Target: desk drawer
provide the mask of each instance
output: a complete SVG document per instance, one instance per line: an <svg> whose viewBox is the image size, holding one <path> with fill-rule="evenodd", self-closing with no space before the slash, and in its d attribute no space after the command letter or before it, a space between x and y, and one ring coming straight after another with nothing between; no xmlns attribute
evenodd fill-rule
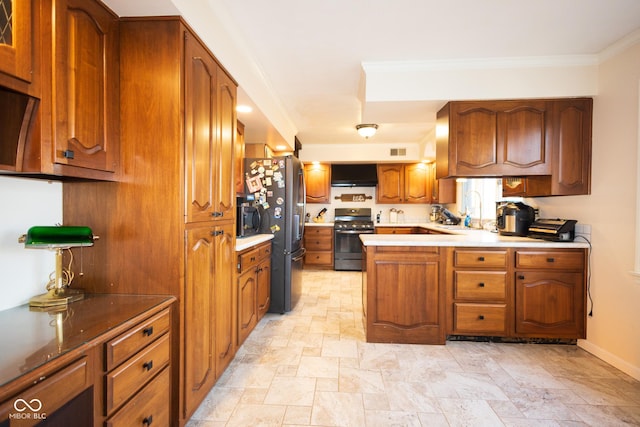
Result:
<svg viewBox="0 0 640 427"><path fill-rule="evenodd" d="M516 268L530 268L553 269L584 269L584 253L581 251L577 252L567 251L516 251Z"/></svg>
<svg viewBox="0 0 640 427"><path fill-rule="evenodd" d="M332 265L333 261L333 252L320 252L308 251L305 255L305 265Z"/></svg>
<svg viewBox="0 0 640 427"><path fill-rule="evenodd" d="M168 365L170 358L170 346L169 333L165 335L152 344L147 348L121 366L106 375L106 412L109 413L115 408L119 406L145 385L149 381L161 370Z"/></svg>
<svg viewBox="0 0 640 427"><path fill-rule="evenodd" d="M479 268L483 267L492 268L507 268L507 263L508 255L507 251L466 250L455 249L454 263L455 267L468 267Z"/></svg>
<svg viewBox="0 0 640 427"><path fill-rule="evenodd" d="M170 381L169 368L165 368L161 373L138 394L111 418L106 421L106 427L153 426L170 426L170 416L169 412L170 404Z"/></svg>
<svg viewBox="0 0 640 427"><path fill-rule="evenodd" d="M455 277L454 298L459 299L490 300L500 300L504 301L506 297L506 272L502 271L455 271Z"/></svg>
<svg viewBox="0 0 640 427"><path fill-rule="evenodd" d="M170 319L169 310L167 309L157 315L152 317L129 331L106 343L106 352L107 370L111 370L149 344L157 338L169 330L170 324Z"/></svg>
<svg viewBox="0 0 640 427"><path fill-rule="evenodd" d="M486 334L505 335L507 329L506 304L480 304L454 303L454 329L456 333Z"/></svg>

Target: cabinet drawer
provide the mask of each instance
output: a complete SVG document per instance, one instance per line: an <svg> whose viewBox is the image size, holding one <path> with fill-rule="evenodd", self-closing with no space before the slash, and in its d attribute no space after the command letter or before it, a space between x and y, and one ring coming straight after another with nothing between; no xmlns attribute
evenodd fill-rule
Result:
<svg viewBox="0 0 640 427"><path fill-rule="evenodd" d="M119 406L132 396L135 392L141 388L169 363L170 357L170 350L169 333L165 335L152 344L146 349L112 372L106 375L106 409L107 413Z"/></svg>
<svg viewBox="0 0 640 427"><path fill-rule="evenodd" d="M480 271L455 271L455 298L481 300L504 300L506 297L506 272Z"/></svg>
<svg viewBox="0 0 640 427"><path fill-rule="evenodd" d="M332 251L332 240L327 238L305 238L305 248L309 251Z"/></svg>
<svg viewBox="0 0 640 427"><path fill-rule="evenodd" d="M454 303L454 330L458 333L477 333L503 335L506 334L507 325L506 318L506 304L480 304Z"/></svg>
<svg viewBox="0 0 640 427"><path fill-rule="evenodd" d="M41 408L36 413L51 415L86 389L89 385L89 374L87 366L87 358L84 357L52 375L43 375L35 380L36 384L18 394L14 399L10 399L0 406L0 425L4 425L5 419L10 421L5 425L34 426L43 420L32 418L9 419L9 415L17 412L14 404L18 398L34 407L41 404ZM26 415L31 415L27 407ZM46 420L41 424L46 424Z"/></svg>
<svg viewBox="0 0 640 427"><path fill-rule="evenodd" d="M170 319L169 310L167 309L157 315L152 317L126 333L106 343L106 351L107 371L112 369L152 342L157 338L169 330L170 324Z"/></svg>
<svg viewBox="0 0 640 427"><path fill-rule="evenodd" d="M332 227L319 227L307 226L305 229L305 237L313 237L313 238L322 236L323 237L332 237L334 231Z"/></svg>
<svg viewBox="0 0 640 427"><path fill-rule="evenodd" d="M106 421L106 427L112 427L147 426L170 426L170 420L169 412L170 406L170 368L165 368L160 374L129 402L111 418Z"/></svg>
<svg viewBox="0 0 640 427"><path fill-rule="evenodd" d="M507 263L508 255L507 251L464 250L456 249L454 260L455 267L472 267L507 268Z"/></svg>
<svg viewBox="0 0 640 427"><path fill-rule="evenodd" d="M243 253L239 256L239 272L243 272L255 265L256 265L260 257L260 251L257 247L247 252Z"/></svg>
<svg viewBox="0 0 640 427"><path fill-rule="evenodd" d="M516 267L521 268L561 269L584 269L584 252L580 251L516 251Z"/></svg>
<svg viewBox="0 0 640 427"><path fill-rule="evenodd" d="M271 244L265 244L267 245L263 245L258 248L259 253L258 256L260 260L270 257L272 252L272 248Z"/></svg>
<svg viewBox="0 0 640 427"><path fill-rule="evenodd" d="M333 252L319 252L307 251L305 258L305 265L332 265L333 261Z"/></svg>

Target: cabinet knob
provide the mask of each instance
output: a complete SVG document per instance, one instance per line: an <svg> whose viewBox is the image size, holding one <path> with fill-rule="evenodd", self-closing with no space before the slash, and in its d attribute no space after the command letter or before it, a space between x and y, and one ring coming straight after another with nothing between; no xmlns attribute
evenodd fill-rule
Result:
<svg viewBox="0 0 640 427"><path fill-rule="evenodd" d="M526 278L524 277L526 276L520 275L519 274L518 279L523 280Z"/></svg>
<svg viewBox="0 0 640 427"><path fill-rule="evenodd" d="M152 415L148 415L150 416L144 418L142 422L143 425L146 426L150 426L152 424L153 420L153 416Z"/></svg>
<svg viewBox="0 0 640 427"><path fill-rule="evenodd" d="M215 230L217 231L213 231L209 234L211 234L211 236L218 236L224 234L224 231L220 230Z"/></svg>
<svg viewBox="0 0 640 427"><path fill-rule="evenodd" d="M478 256L478 261L482 261L481 262L485 261L485 257L484 256L480 256L479 258Z"/></svg>
<svg viewBox="0 0 640 427"><path fill-rule="evenodd" d="M553 257L549 257L548 259L547 257L547 262L550 262L551 263L555 261Z"/></svg>
<svg viewBox="0 0 640 427"><path fill-rule="evenodd" d="M151 371L149 370L153 369L153 360L149 360L151 361L146 362L143 364L143 368L147 371Z"/></svg>
<svg viewBox="0 0 640 427"><path fill-rule="evenodd" d="M485 287L485 283L481 282L477 285L481 288L484 288Z"/></svg>
<svg viewBox="0 0 640 427"><path fill-rule="evenodd" d="M485 318L485 316L483 315L479 315L478 318L480 320L484 320Z"/></svg>
<svg viewBox="0 0 640 427"><path fill-rule="evenodd" d="M151 336L153 333L153 326L148 326L150 327L144 328L142 332L144 336Z"/></svg>

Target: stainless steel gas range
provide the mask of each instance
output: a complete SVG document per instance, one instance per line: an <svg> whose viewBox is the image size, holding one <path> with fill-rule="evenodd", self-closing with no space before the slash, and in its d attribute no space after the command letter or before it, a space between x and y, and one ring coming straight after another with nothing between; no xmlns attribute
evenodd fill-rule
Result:
<svg viewBox="0 0 640 427"><path fill-rule="evenodd" d="M334 219L334 270L353 271L362 271L362 253L361 242L359 238L359 234L370 234L374 233L374 224L371 217L371 208L336 208Z"/></svg>

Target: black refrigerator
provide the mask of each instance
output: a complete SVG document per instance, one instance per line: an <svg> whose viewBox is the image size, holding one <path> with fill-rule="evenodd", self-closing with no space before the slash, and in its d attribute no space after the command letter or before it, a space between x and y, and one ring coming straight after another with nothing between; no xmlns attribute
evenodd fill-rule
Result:
<svg viewBox="0 0 640 427"><path fill-rule="evenodd" d="M304 254L303 240L306 200L303 164L294 155L269 158L245 158L245 178L246 200L258 207L261 214L260 233L273 234L271 262L271 299L269 313L284 313L292 310L300 299L302 284L302 273Z"/></svg>

